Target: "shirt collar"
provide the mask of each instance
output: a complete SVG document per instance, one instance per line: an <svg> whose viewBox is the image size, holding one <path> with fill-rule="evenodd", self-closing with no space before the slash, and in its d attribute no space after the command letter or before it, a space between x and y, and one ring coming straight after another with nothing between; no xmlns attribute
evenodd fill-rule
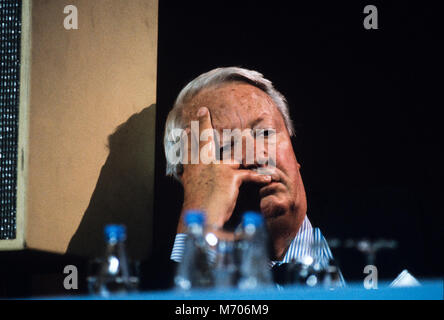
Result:
<svg viewBox="0 0 444 320"><path fill-rule="evenodd" d="M274 266L276 264L289 263L291 260L308 255L313 239L312 231L313 229L311 223L306 215L304 220L295 237L288 248L286 253L284 257L281 261L270 261L271 266Z"/></svg>

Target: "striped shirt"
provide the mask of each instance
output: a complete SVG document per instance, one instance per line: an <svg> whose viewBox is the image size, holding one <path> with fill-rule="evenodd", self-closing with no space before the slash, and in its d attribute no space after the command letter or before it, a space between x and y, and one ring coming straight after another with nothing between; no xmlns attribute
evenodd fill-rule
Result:
<svg viewBox="0 0 444 320"><path fill-rule="evenodd" d="M271 265L274 266L275 264L288 263L294 260L301 258L310 254L310 250L313 239L313 232L312 234L313 229L311 223L306 215L305 218L298 232L288 248L286 253L281 261L271 261Z"/></svg>

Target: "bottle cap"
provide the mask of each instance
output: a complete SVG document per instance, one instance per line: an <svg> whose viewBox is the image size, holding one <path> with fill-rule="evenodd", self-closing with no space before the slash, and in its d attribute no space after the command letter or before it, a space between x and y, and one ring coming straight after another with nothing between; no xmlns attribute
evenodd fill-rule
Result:
<svg viewBox="0 0 444 320"><path fill-rule="evenodd" d="M119 241L125 240L126 236L126 227L123 225L109 224L111 225L106 225L104 231L106 240L108 240L108 241L113 239Z"/></svg>
<svg viewBox="0 0 444 320"><path fill-rule="evenodd" d="M248 211L244 213L243 218L243 226L245 226L251 224L252 224L257 227L262 226L264 221L262 215L259 213L251 211Z"/></svg>
<svg viewBox="0 0 444 320"><path fill-rule="evenodd" d="M188 210L185 216L185 224L188 225L195 223L203 225L205 221L205 217L204 212L197 210L190 210L189 212Z"/></svg>

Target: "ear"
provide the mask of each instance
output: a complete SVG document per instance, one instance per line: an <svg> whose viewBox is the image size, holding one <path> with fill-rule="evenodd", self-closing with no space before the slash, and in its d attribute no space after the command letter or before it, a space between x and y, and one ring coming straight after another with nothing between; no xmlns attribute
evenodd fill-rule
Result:
<svg viewBox="0 0 444 320"><path fill-rule="evenodd" d="M183 181L182 178L184 169L183 164L179 164L177 168L176 180L177 179L179 181L181 185L183 185Z"/></svg>

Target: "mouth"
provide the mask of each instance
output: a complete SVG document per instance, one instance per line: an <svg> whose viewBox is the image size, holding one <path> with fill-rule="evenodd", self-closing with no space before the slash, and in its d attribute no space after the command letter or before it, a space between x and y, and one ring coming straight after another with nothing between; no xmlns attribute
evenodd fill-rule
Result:
<svg viewBox="0 0 444 320"><path fill-rule="evenodd" d="M264 198L270 195L272 195L278 192L280 188L281 186L282 188L282 184L279 182L274 181L267 185L263 187L259 190L259 194L261 198Z"/></svg>

